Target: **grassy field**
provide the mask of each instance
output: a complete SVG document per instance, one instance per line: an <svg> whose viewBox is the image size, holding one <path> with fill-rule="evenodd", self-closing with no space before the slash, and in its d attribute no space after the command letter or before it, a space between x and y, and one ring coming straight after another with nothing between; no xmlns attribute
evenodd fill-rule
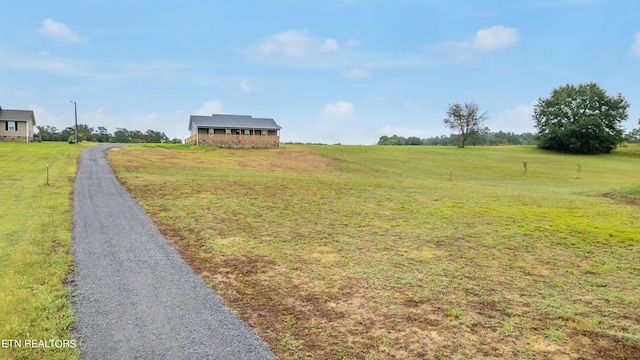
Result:
<svg viewBox="0 0 640 360"><path fill-rule="evenodd" d="M122 148L111 150L109 157L118 175L178 250L235 311L268 342L275 353L283 359L421 359L425 358L488 359L640 359L640 147L628 147L606 156L557 155L530 147L484 147L459 149L451 147L292 146L274 150L182 150L167 148Z"/></svg>
<svg viewBox="0 0 640 360"><path fill-rule="evenodd" d="M71 340L70 329L74 320L71 307L68 302L65 281L73 263L71 251L72 205L72 187L76 169L76 159L81 147L69 146L65 143L12 143L0 142L0 267L0 340L5 340L0 349L0 358L13 359L73 359L78 357L77 349L67 347L59 349L55 347L55 343L48 348L25 348L13 348L8 340ZM49 164L49 185L47 185L46 168Z"/></svg>

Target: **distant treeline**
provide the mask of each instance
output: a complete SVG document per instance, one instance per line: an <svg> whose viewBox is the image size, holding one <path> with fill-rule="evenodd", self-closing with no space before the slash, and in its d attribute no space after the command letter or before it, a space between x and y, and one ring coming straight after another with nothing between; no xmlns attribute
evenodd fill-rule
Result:
<svg viewBox="0 0 640 360"><path fill-rule="evenodd" d="M535 134L529 133L517 134L510 132L498 131L500 132L491 132L483 134L478 134L468 139L465 145L480 146L515 145L536 145ZM460 134L452 134L448 136L444 135L437 137L424 138L412 137L404 137L395 135L391 136L381 136L377 145L427 145L456 146L459 144ZM625 135L625 142L633 144L640 143L640 127L632 130Z"/></svg>
<svg viewBox="0 0 640 360"><path fill-rule="evenodd" d="M177 138L171 139L163 132L148 129L145 133L138 130L128 130L125 128L117 128L113 134L109 133L107 129L103 127L92 128L85 124L78 124L78 141L88 141L104 143L172 143L179 144L183 141ZM38 132L39 140L44 141L57 141L74 142L75 138L75 127L68 127L61 131L54 127L46 125L47 126L37 126Z"/></svg>
<svg viewBox="0 0 640 360"><path fill-rule="evenodd" d="M517 134L510 132L499 131L494 133L479 134L467 140L466 145L477 146L515 145L536 145L534 134L530 133ZM444 135L437 137L421 138L413 136L407 138L395 135L391 136L381 136L377 145L425 145L458 146L460 139L460 134L453 134L448 136Z"/></svg>

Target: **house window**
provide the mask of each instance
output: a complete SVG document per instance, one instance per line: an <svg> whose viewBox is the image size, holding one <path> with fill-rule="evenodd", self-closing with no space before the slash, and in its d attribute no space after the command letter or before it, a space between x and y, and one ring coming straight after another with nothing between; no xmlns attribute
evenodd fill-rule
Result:
<svg viewBox="0 0 640 360"><path fill-rule="evenodd" d="M227 135L231 135L231 129L226 129L226 133Z"/></svg>
<svg viewBox="0 0 640 360"><path fill-rule="evenodd" d="M15 121L7 121L6 131L17 131L17 122Z"/></svg>
<svg viewBox="0 0 640 360"><path fill-rule="evenodd" d="M244 135L250 135L250 130L249 129L245 129L244 131Z"/></svg>
<svg viewBox="0 0 640 360"><path fill-rule="evenodd" d="M261 130L261 135L264 136L266 135L266 130Z"/></svg>

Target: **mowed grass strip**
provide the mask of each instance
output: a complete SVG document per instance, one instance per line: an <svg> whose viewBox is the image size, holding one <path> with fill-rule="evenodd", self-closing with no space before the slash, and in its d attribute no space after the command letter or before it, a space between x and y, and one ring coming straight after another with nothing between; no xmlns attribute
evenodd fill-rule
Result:
<svg viewBox="0 0 640 360"><path fill-rule="evenodd" d="M0 264L0 340L5 340L0 350L0 358L13 359L71 359L79 357L77 349L68 347L56 348L49 340L73 340L70 332L74 319L65 284L66 279L73 263L71 250L72 208L72 190L76 169L76 160L81 148L63 143L16 143L0 142ZM24 340L44 340L50 348L35 348L25 345ZM46 168L49 164L49 185L46 185ZM19 340L23 347L17 348L12 340Z"/></svg>
<svg viewBox="0 0 640 360"><path fill-rule="evenodd" d="M282 359L385 359L468 358L484 359L575 358L634 359L640 357L640 207L629 201L640 178L640 147L628 147L604 156L559 155L528 147L483 147L459 149L451 147L292 146L270 150L173 150L169 148L123 148L111 150L109 156L118 176L181 253L239 315L253 327Z"/></svg>

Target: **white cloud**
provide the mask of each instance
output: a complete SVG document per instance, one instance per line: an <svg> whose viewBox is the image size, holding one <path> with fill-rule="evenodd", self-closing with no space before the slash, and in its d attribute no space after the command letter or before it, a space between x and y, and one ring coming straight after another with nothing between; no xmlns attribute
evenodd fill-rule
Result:
<svg viewBox="0 0 640 360"><path fill-rule="evenodd" d="M249 93L257 90L257 86L251 82L245 79L241 81L240 86L241 91L246 92L244 93Z"/></svg>
<svg viewBox="0 0 640 360"><path fill-rule="evenodd" d="M351 70L343 73L343 76L348 79L360 79L367 78L371 76L371 74L369 71L359 68L354 68Z"/></svg>
<svg viewBox="0 0 640 360"><path fill-rule="evenodd" d="M519 32L516 28L511 28L500 25L496 25L488 28L479 30L476 34L472 44L474 49L481 51L491 51L496 50L514 45L518 42L520 37Z"/></svg>
<svg viewBox="0 0 640 360"><path fill-rule="evenodd" d="M534 123L532 119L534 103L533 101L530 105L519 105L515 107L504 110L497 114L493 120L488 121L488 126L492 132L496 132L501 131L518 133L531 132L535 132L534 127Z"/></svg>
<svg viewBox="0 0 640 360"><path fill-rule="evenodd" d="M71 30L66 24L53 21L53 20L49 18L42 21L41 26L38 30L40 34L58 41L70 43L82 43L87 42L87 38L76 33Z"/></svg>
<svg viewBox="0 0 640 360"><path fill-rule="evenodd" d="M514 45L520 41L520 35L518 29L507 27L500 25L496 25L488 28L477 31L471 41L447 41L425 47L427 51L436 54L443 54L446 58L454 60L458 62L464 62L472 59L481 52L489 52L509 47Z"/></svg>
<svg viewBox="0 0 640 360"><path fill-rule="evenodd" d="M329 103L325 105L321 114L321 117L329 119L339 119L350 118L355 116L355 112L353 104L347 101L338 101L335 103Z"/></svg>
<svg viewBox="0 0 640 360"><path fill-rule="evenodd" d="M222 101L218 100L212 100L214 101L209 101L204 103L202 107L193 114L198 115L208 115L206 116L213 114L224 114L224 107Z"/></svg>
<svg viewBox="0 0 640 360"><path fill-rule="evenodd" d="M334 39L325 39L321 50L323 52L330 52L339 50L339 46L336 40Z"/></svg>
<svg viewBox="0 0 640 360"><path fill-rule="evenodd" d="M313 37L308 34L308 30L299 30L291 29L284 32L267 36L261 43L249 47L249 51L261 56L272 57L280 57L292 59L301 59L310 57L319 53L337 51L340 47L335 39L324 39Z"/></svg>
<svg viewBox="0 0 640 360"><path fill-rule="evenodd" d="M56 116L51 114L43 108L35 105L31 105L28 109L33 111L37 126L43 126L47 125L56 127L58 130L62 130L68 126L70 126L70 124L65 116ZM73 107L70 108L71 117L73 117Z"/></svg>
<svg viewBox="0 0 640 360"><path fill-rule="evenodd" d="M640 58L640 32L636 32L634 36L634 42L632 46L632 53L631 53L633 57Z"/></svg>

